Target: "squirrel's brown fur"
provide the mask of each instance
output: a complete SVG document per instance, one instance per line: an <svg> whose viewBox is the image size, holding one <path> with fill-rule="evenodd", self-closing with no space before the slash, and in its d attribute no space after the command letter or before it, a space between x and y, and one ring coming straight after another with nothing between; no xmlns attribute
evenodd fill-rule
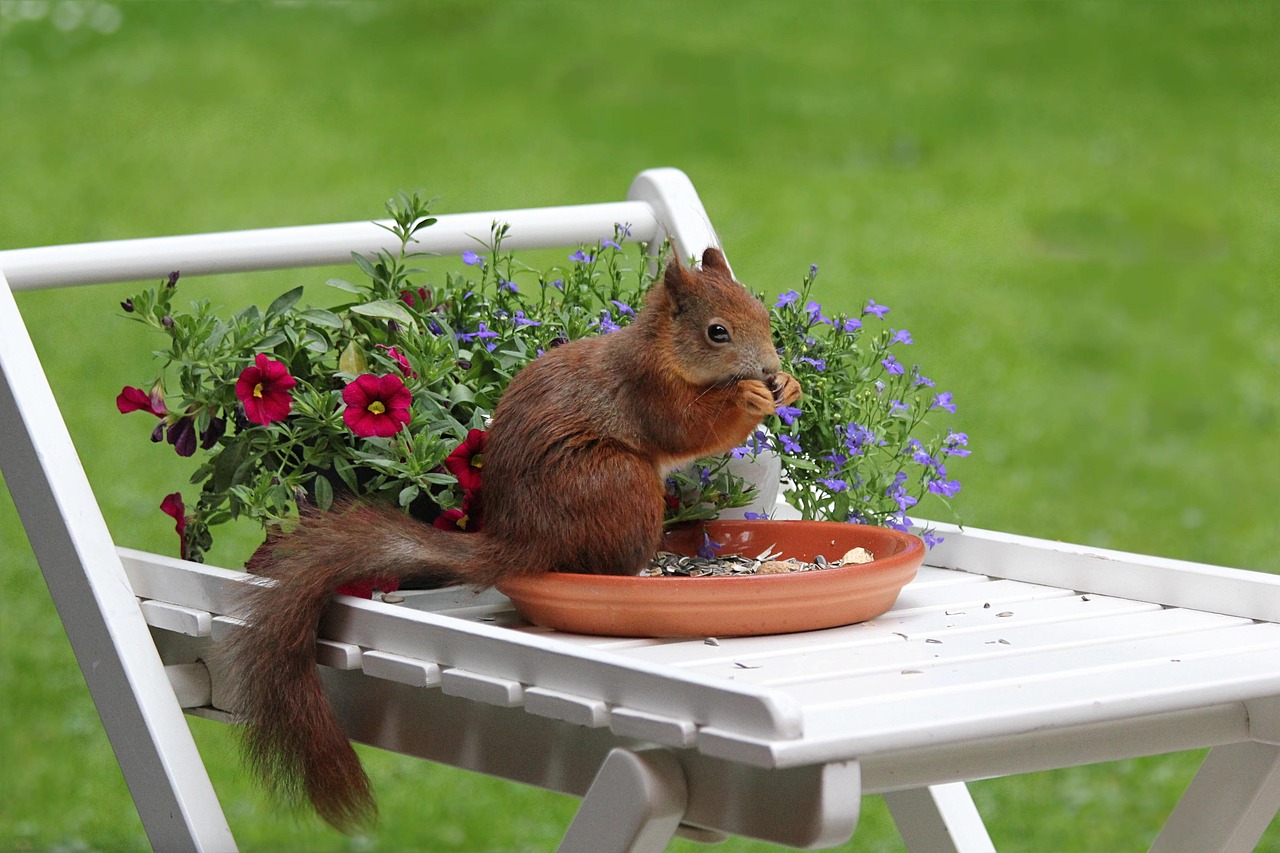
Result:
<svg viewBox="0 0 1280 853"><path fill-rule="evenodd" d="M244 624L226 643L225 661L236 706L245 723L245 751L250 764L274 791L288 799L307 798L326 821L347 831L368 821L376 811L369 782L326 696L316 668L315 641L321 614L336 587L374 576L435 585L491 586L510 574L552 571L635 574L647 564L659 545L664 509L663 476L669 469L700 456L724 452L743 443L764 416L800 397L798 382L780 370L765 307L734 280L720 251L708 248L697 271L671 261L632 325L605 336L579 340L549 351L515 376L495 411L484 452L483 530L468 534L441 531L387 507L353 501L326 513L305 512L296 528L275 538L253 562L252 570L275 581L247 592Z"/></svg>

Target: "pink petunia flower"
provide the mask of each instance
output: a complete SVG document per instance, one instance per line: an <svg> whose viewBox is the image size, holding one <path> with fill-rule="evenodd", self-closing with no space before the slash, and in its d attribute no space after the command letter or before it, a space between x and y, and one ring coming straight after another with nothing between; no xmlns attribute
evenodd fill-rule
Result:
<svg viewBox="0 0 1280 853"><path fill-rule="evenodd" d="M125 386L118 396L116 401L118 410L122 413L128 413L134 411L147 411L158 417L163 417L168 413L158 385L150 394L141 388Z"/></svg>
<svg viewBox="0 0 1280 853"><path fill-rule="evenodd" d="M400 580L392 575L383 577L371 577L358 581L354 581L340 586L335 590L335 594L339 594L368 599L372 599L375 590L385 593L394 592L399 589Z"/></svg>
<svg viewBox="0 0 1280 853"><path fill-rule="evenodd" d="M460 507L443 511L432 523L436 528L448 531L475 532L483 527L482 508L475 492L468 491L464 495L463 501Z"/></svg>
<svg viewBox="0 0 1280 853"><path fill-rule="evenodd" d="M457 479L459 484L464 491L478 491L481 487L481 475L484 462L484 448L488 433L479 429L471 429L464 440L444 461L444 465Z"/></svg>
<svg viewBox="0 0 1280 853"><path fill-rule="evenodd" d="M397 350L396 346L387 346L380 344L375 344L376 348L384 350L391 359L395 361L400 370L402 376L416 378L417 374L412 368L405 355Z"/></svg>
<svg viewBox="0 0 1280 853"><path fill-rule="evenodd" d="M185 536L186 518L184 502L180 493L175 492L166 496L162 501L160 508L164 513L175 519L175 528L180 540L180 557L186 560L187 550Z"/></svg>
<svg viewBox="0 0 1280 853"><path fill-rule="evenodd" d="M409 423L412 396L401 379L393 374L379 376L372 374L362 374L344 388L342 395L346 407L343 412L343 419L348 428L357 435L363 437L391 437Z"/></svg>
<svg viewBox="0 0 1280 853"><path fill-rule="evenodd" d="M291 391L297 385L297 380L289 374L286 365L260 352L255 358L255 363L240 373L234 393L244 406L246 417L252 422L265 425L282 420L290 413L293 401Z"/></svg>

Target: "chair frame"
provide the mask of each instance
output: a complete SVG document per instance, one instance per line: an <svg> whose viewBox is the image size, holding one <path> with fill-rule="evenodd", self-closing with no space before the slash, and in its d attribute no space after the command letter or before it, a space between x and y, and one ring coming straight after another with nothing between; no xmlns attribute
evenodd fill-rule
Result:
<svg viewBox="0 0 1280 853"><path fill-rule="evenodd" d="M993 850L964 781L1208 745L1212 751L1152 849L1250 851L1280 806L1280 580L1269 575L940 526L947 535L893 611L873 625L735 644L696 673L670 656L706 646L655 643L632 650L523 627L500 594L450 590L412 594L407 607L337 596L322 625L319 659L334 701L353 739L585 798L560 847L565 851L657 851L678 831L708 841L730 832L805 848L840 844L855 832L862 793L882 793L912 850ZM234 592L247 575L116 546L106 525L11 291L158 278L177 268L186 276L348 263L351 254L398 249L396 239L373 223L348 223L0 251L0 466L150 840L156 850L235 850L235 843L183 713L229 721L218 667L207 663L209 648L241 625ZM622 202L441 216L422 238L423 250L459 254L499 221L511 224L508 249L574 245L611 236L614 223L629 223L633 240L654 245L667 236L684 257L720 244L691 182L676 169L641 172ZM865 665L855 676L903 698L877 730L877 705L854 691L835 709L788 688L725 677L746 651L764 661L803 660L829 640ZM1035 660L1098 657L1044 679L972 652L943 663L886 642L914 619L971 644L1005 643L1004 628L1022 630ZM938 620L984 599L1013 601L1036 616L1001 624L944 625ZM937 680L936 690L976 704L923 716L911 673ZM1077 638L1083 604L1095 597L1118 615L1094 622L1115 627L1115 638ZM1042 688L1047 699L1007 703L1010 685ZM973 700L985 678L1005 690L999 703ZM824 675L837 693L854 672ZM925 661L897 675L901 660ZM429 716L431 727L403 724Z"/></svg>

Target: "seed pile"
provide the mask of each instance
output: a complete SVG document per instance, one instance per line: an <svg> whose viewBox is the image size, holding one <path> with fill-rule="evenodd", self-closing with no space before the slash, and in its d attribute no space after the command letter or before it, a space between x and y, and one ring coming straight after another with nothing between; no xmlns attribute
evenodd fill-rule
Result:
<svg viewBox="0 0 1280 853"><path fill-rule="evenodd" d="M815 571L848 565L867 563L874 559L874 555L863 547L851 549L837 560L829 560L822 554L816 555L811 563L792 558L780 561L772 547L755 558L737 555L710 558L680 555L669 552L659 552L652 561L649 567L640 573L640 577L693 577L763 575Z"/></svg>

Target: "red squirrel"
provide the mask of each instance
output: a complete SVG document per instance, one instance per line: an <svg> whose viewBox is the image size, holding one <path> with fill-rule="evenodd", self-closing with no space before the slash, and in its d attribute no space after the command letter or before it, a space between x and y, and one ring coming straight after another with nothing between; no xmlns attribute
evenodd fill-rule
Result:
<svg viewBox="0 0 1280 853"><path fill-rule="evenodd" d="M513 575L558 571L636 575L657 552L663 528L665 472L693 459L741 446L766 415L800 398L799 382L781 370L765 306L734 279L721 251L709 247L698 270L672 259L631 325L606 335L578 340L548 351L514 376L494 412L485 447L482 497L485 527L473 533L448 532L417 521L389 506L353 501L326 512L303 512L296 527L275 537L252 562L251 570L276 582L253 586L245 595L244 626L227 640L224 658L236 709L244 723L245 758L270 789L287 800L308 799L322 818L345 832L368 823L377 813L369 781L326 696L317 670L315 645L320 618L335 588L376 575L427 586L461 584L483 589Z"/></svg>

